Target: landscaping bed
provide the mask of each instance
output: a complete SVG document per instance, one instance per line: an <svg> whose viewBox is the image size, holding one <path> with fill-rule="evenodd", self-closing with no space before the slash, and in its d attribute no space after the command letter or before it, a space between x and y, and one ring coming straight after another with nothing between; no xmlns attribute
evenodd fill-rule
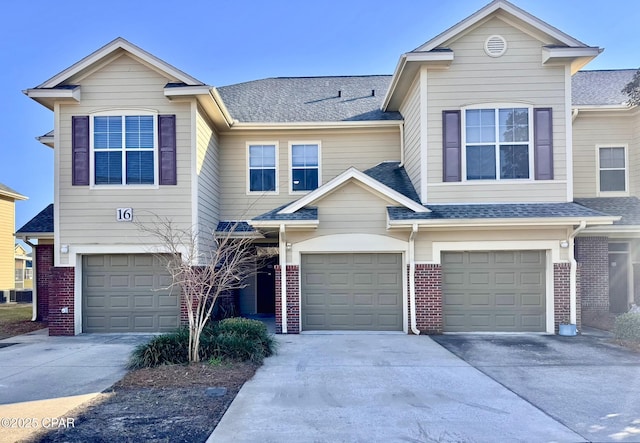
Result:
<svg viewBox="0 0 640 443"><path fill-rule="evenodd" d="M32 304L0 304L0 340L48 327L46 322L32 322Z"/></svg>
<svg viewBox="0 0 640 443"><path fill-rule="evenodd" d="M64 415L75 418L73 428L61 429L33 438L32 442L165 442L205 442L218 423L244 383L253 376L259 364L248 362L213 364L201 363L189 365L168 365L131 371L119 382L91 403ZM221 396L212 396L206 388L225 387L227 392Z"/></svg>

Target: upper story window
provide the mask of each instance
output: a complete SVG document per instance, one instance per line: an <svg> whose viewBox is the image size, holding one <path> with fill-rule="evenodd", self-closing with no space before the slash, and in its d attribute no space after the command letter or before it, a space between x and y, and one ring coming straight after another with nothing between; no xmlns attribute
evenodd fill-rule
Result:
<svg viewBox="0 0 640 443"><path fill-rule="evenodd" d="M464 147L466 180L494 180L517 179L529 179L531 175L532 151L530 144L532 123L529 108L521 107L506 107L504 108L478 109L468 109L464 111Z"/></svg>
<svg viewBox="0 0 640 443"><path fill-rule="evenodd" d="M291 178L291 192L299 192L315 190L319 186L320 178L320 143L290 143L290 150Z"/></svg>
<svg viewBox="0 0 640 443"><path fill-rule="evenodd" d="M249 173L248 174L248 192L277 192L277 160L278 154L277 143L251 143L247 145Z"/></svg>
<svg viewBox="0 0 640 443"><path fill-rule="evenodd" d="M94 185L152 185L156 183L155 170L155 148L156 144L154 116L150 115L138 115L110 116L94 116L92 137L94 158Z"/></svg>
<svg viewBox="0 0 640 443"><path fill-rule="evenodd" d="M599 193L616 193L627 194L627 171L626 146L599 146L597 150L598 155Z"/></svg>

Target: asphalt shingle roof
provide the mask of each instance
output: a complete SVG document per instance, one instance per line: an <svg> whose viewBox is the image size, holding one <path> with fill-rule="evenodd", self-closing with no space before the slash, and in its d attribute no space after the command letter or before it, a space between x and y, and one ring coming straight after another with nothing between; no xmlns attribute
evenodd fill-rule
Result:
<svg viewBox="0 0 640 443"><path fill-rule="evenodd" d="M573 217L600 217L609 215L574 203L532 203L530 204L480 204L458 205L426 205L432 211L428 213L417 213L403 207L388 207L388 213L391 220L427 220L450 219L491 219L514 218L544 218Z"/></svg>
<svg viewBox="0 0 640 443"><path fill-rule="evenodd" d="M632 79L637 69L625 69L623 70L613 70L581 71L576 73L572 78L572 103L574 106L579 105L619 105L627 102L628 96L621 91Z"/></svg>
<svg viewBox="0 0 640 443"><path fill-rule="evenodd" d="M365 174L416 202L420 204L420 199L415 189L412 184L410 179L404 168L399 166L401 162L383 162L370 169L364 171Z"/></svg>
<svg viewBox="0 0 640 443"><path fill-rule="evenodd" d="M16 233L54 233L54 205L50 204L18 230Z"/></svg>
<svg viewBox="0 0 640 443"><path fill-rule="evenodd" d="M310 207L302 208L291 214L279 214L277 213L285 207L290 205L292 203L287 203L287 204L255 217L254 220L259 221L289 221L293 220L310 221L318 220L318 209L315 207Z"/></svg>
<svg viewBox="0 0 640 443"><path fill-rule="evenodd" d="M622 216L621 220L614 222L615 225L640 225L640 200L636 197L602 197L598 198L585 198L575 199L575 202L587 208L611 215L618 216Z"/></svg>
<svg viewBox="0 0 640 443"><path fill-rule="evenodd" d="M220 221L217 226L215 232L255 232L255 229L246 222L244 221Z"/></svg>
<svg viewBox="0 0 640 443"><path fill-rule="evenodd" d="M365 121L384 120L402 120L399 112L382 112L380 108L392 76L384 75L367 76L303 77L292 77L270 78L226 86L218 88L220 95L233 118L241 122L257 123L276 122Z"/></svg>

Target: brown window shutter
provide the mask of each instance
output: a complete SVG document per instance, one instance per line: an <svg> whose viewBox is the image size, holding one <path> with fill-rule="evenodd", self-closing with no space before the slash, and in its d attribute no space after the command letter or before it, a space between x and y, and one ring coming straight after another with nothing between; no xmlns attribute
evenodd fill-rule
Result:
<svg viewBox="0 0 640 443"><path fill-rule="evenodd" d="M159 170L159 185L177 185L176 155L176 115L158 115L159 159L158 158Z"/></svg>
<svg viewBox="0 0 640 443"><path fill-rule="evenodd" d="M534 140L535 180L551 180L554 178L553 167L553 133L552 108L534 108Z"/></svg>
<svg viewBox="0 0 640 443"><path fill-rule="evenodd" d="M89 116L72 116L72 185L85 186L89 185L89 136Z"/></svg>
<svg viewBox="0 0 640 443"><path fill-rule="evenodd" d="M452 182L461 181L461 114L458 109L453 111L443 111L443 182Z"/></svg>

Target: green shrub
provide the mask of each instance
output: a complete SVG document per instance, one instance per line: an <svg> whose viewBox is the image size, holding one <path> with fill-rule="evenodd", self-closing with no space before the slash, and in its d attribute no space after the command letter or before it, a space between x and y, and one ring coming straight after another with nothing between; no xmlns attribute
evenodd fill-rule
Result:
<svg viewBox="0 0 640 443"><path fill-rule="evenodd" d="M640 342L640 313L625 313L617 317L615 323L614 332L616 339Z"/></svg>
<svg viewBox="0 0 640 443"><path fill-rule="evenodd" d="M150 341L135 348L129 360L127 367L130 369L137 369L147 367L153 367L165 364L183 364L188 362L188 344L189 332L188 328L181 328L174 332L156 336Z"/></svg>
<svg viewBox="0 0 640 443"><path fill-rule="evenodd" d="M268 332L266 326L260 321L241 318L229 318L216 323L212 322L206 325L200 337L200 361L220 362L226 360L262 362L264 358L274 354L276 342ZM159 366L165 364L188 364L188 350L189 330L185 327L174 332L156 336L150 341L135 348L129 360L127 368L134 369Z"/></svg>

